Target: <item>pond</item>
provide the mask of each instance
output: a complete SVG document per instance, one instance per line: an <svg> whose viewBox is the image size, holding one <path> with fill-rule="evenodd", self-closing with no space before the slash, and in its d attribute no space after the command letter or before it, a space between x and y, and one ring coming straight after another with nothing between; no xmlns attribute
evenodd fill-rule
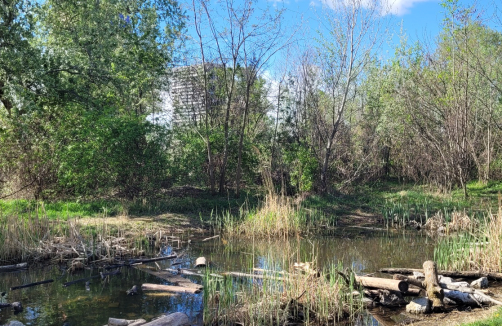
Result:
<svg viewBox="0 0 502 326"><path fill-rule="evenodd" d="M169 296L159 296L140 291L137 296L128 296L125 291L135 285L146 283L168 284L165 281L135 268L123 267L120 275L109 276L104 279L94 278L87 290L84 281L64 288L62 283L99 274L99 269L89 270L71 274L66 271L66 267L50 266L38 268L32 266L31 270L8 273L0 273L0 291L7 291L3 302L22 302L24 310L15 316L11 309L1 309L0 314L0 326L11 320L18 320L27 325L51 326L56 325L74 326L83 325L106 325L109 317L132 319L142 318L150 320L164 313L177 312L185 312L191 319L193 325L202 325L203 308L202 294L184 294ZM163 248L162 253L167 254L185 252L184 256L176 262L181 264L175 267L192 268L196 257L205 256L211 263L212 268L218 271L233 271L248 272L254 267L270 269L287 269L291 262L315 261L318 266L341 262L359 274L372 273L383 267L399 267L420 268L424 261L433 257L433 241L425 236L415 232L393 231L346 228L330 233L308 237L295 237L288 239L262 240L231 240L219 238L205 242L196 242ZM13 291L8 291L10 287L48 279L54 279L51 283ZM153 268L170 268L173 261L166 260L147 264ZM377 321L369 315L357 322L358 325L378 325ZM201 278L191 277L194 282L201 283Z"/></svg>

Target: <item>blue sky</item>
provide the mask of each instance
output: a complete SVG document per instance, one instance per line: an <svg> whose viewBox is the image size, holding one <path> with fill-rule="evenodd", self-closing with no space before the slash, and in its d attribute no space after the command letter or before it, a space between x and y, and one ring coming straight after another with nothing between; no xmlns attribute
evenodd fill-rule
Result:
<svg viewBox="0 0 502 326"><path fill-rule="evenodd" d="M389 24L389 34L388 39L381 48L383 58L392 56L394 52L394 48L399 44L399 35L402 28L410 44L418 41L432 44L443 27L443 22L445 10L441 5L441 0L389 0L391 3L390 14L385 17ZM306 31L307 40L311 34L313 38L319 24L318 20L329 1L344 1L342 0L259 0L261 5L286 9L286 20L288 24L302 20L305 21L301 31ZM502 7L502 0L462 0L459 5L467 7L475 5L477 9L485 18L491 16L496 5L498 4ZM487 24L494 27L492 22ZM375 1L373 0L361 0L364 1Z"/></svg>

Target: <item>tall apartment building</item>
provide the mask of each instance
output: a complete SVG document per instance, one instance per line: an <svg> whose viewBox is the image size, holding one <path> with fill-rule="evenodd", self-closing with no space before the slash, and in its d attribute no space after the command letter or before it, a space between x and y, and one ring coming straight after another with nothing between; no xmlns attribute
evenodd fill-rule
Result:
<svg viewBox="0 0 502 326"><path fill-rule="evenodd" d="M194 65L190 66L178 67L173 69L173 74L170 80L170 90L168 95L171 107L171 122L174 124L198 124L202 122L205 116L206 110L204 100L205 95L203 73L202 65ZM215 108L219 102L214 92L216 85L216 75L214 69L218 66L211 64L206 65L208 73L208 100L207 102L209 109Z"/></svg>

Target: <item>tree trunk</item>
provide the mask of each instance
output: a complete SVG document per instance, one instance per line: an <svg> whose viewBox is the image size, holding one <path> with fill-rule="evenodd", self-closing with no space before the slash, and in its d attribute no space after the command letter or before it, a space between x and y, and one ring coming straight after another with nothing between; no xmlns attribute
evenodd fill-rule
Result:
<svg viewBox="0 0 502 326"><path fill-rule="evenodd" d="M435 261L427 261L423 263L425 277L424 284L426 288L427 297L432 301L432 308L434 312L439 312L444 310L444 305L443 301L444 295L443 289L439 285L437 273L437 267Z"/></svg>
<svg viewBox="0 0 502 326"><path fill-rule="evenodd" d="M356 276L355 279L356 281L365 287L375 288L395 291L406 292L409 286L407 282L400 280L387 279L383 278L369 277Z"/></svg>
<svg viewBox="0 0 502 326"><path fill-rule="evenodd" d="M249 107L250 89L252 85L252 81L248 80L248 84L246 86L246 97L245 102L244 115L240 134L238 150L238 158L236 174L236 188L235 197L238 198L240 197L240 188L242 164L242 154L243 140L245 131L246 123Z"/></svg>

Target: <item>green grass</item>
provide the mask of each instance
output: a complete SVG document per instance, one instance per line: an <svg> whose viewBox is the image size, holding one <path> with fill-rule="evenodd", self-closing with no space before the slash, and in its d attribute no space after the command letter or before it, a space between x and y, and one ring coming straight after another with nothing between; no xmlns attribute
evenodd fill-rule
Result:
<svg viewBox="0 0 502 326"><path fill-rule="evenodd" d="M460 325L462 326L497 326L502 325L502 308L499 308L493 315L493 316L487 319L470 323L466 323Z"/></svg>
<svg viewBox="0 0 502 326"><path fill-rule="evenodd" d="M410 220L414 220L422 222L440 211L448 222L453 211L464 211L468 215L481 219L489 210L496 211L498 207L497 193L502 192L502 182L490 182L486 184L475 182L468 183L469 198L464 198L461 190L455 190L447 194L441 193L429 186L394 182L390 181L360 186L354 189L352 193L347 195L326 196L312 195L303 202L305 207L322 209L326 214L341 216L351 214L359 210L365 212L377 214L383 217L386 222L396 221L403 224Z"/></svg>
<svg viewBox="0 0 502 326"><path fill-rule="evenodd" d="M232 213L238 212L240 207L245 204L250 207L255 207L262 195L258 194L243 194L239 199L232 196L223 196L217 195L213 196L206 192L202 192L196 196L188 196L182 197L178 196L168 197L158 199L125 201L116 199L104 199L65 201L41 201L21 199L11 200L0 200L0 216L5 216L14 215L22 217L41 216L45 216L51 219L60 219L67 220L68 218L83 217L113 216L122 215L132 215L139 216L144 215L159 214L168 212L186 214L197 218L201 213L204 218L209 218L212 212L222 212L230 210Z"/></svg>
<svg viewBox="0 0 502 326"><path fill-rule="evenodd" d="M356 187L350 194L324 195L310 195L301 203L306 212L315 211L315 215L324 216L320 224L332 225L338 217L352 214L359 211L379 215L388 221L396 219L402 222L412 219L423 222L440 210L447 221L454 210L465 211L467 215L481 217L486 212L497 209L497 194L502 191L502 182L490 182L486 184L475 182L468 183L469 198L465 199L461 190L455 190L449 194L442 194L427 186L401 183L389 181ZM73 200L44 202L32 200L0 200L0 215L15 215L25 217L44 215L51 219L66 219L75 217L128 215L135 216L169 213L177 213L205 221L213 221L215 217L229 211L231 215L238 216L243 208L249 211L256 210L265 196L260 192L243 193L239 199L230 194L212 196L207 190L197 189L196 193L169 193L154 199L127 201L115 199L105 199Z"/></svg>

